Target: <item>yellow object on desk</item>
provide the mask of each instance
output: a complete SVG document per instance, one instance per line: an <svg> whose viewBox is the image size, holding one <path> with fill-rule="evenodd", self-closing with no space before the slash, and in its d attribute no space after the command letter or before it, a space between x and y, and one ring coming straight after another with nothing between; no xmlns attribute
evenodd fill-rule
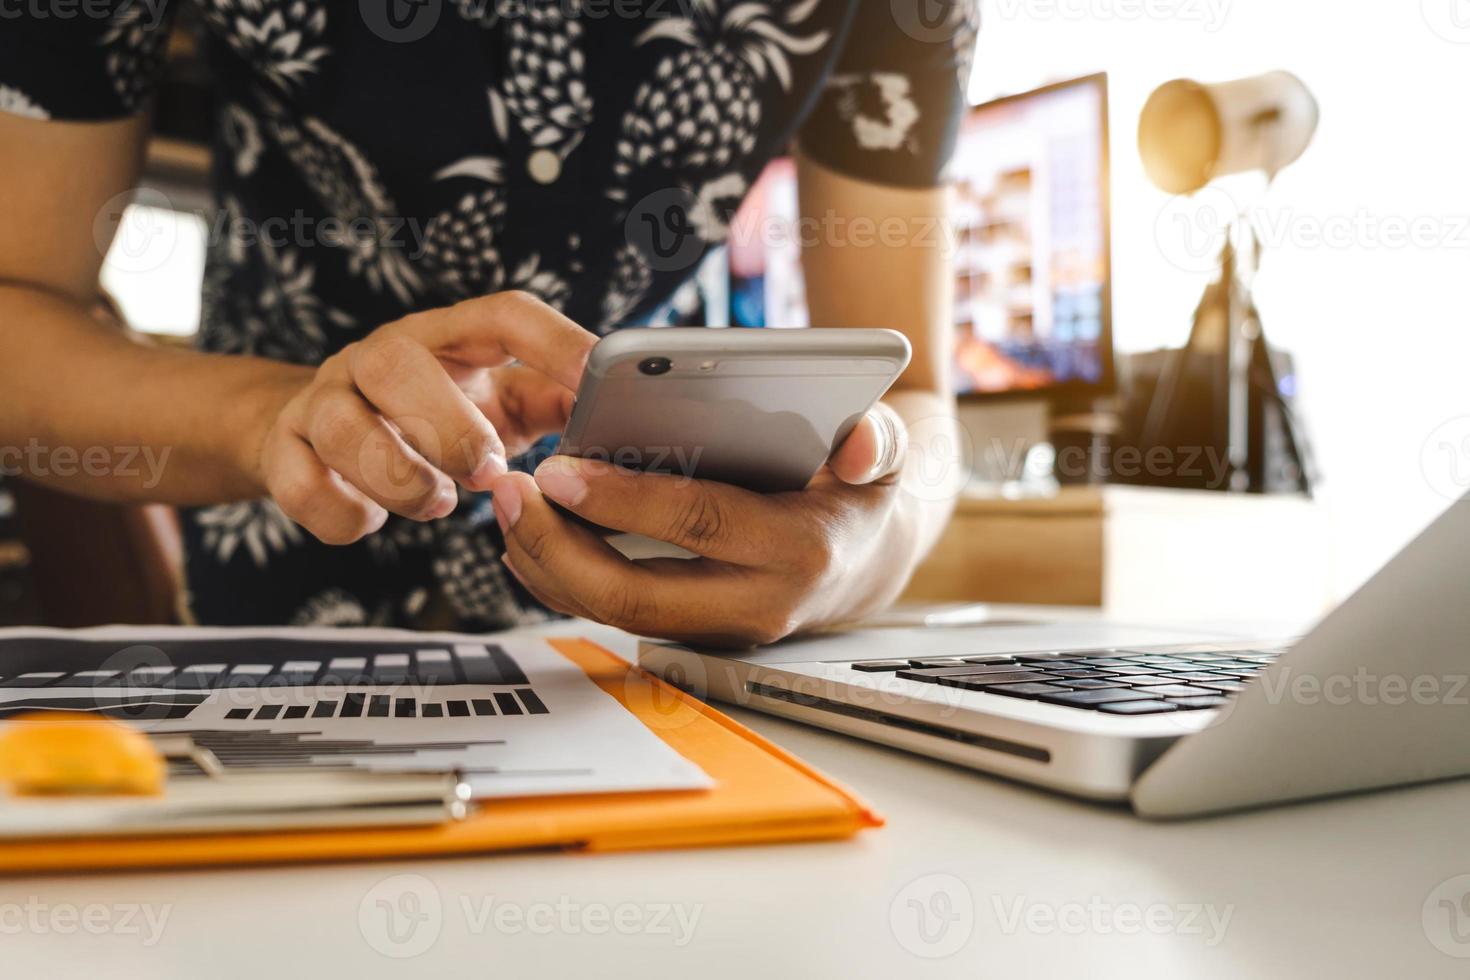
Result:
<svg viewBox="0 0 1470 980"><path fill-rule="evenodd" d="M8 784L12 792L21 795L62 793L158 795L166 782L166 763L163 755L143 733L104 717L84 715L65 718L39 714L18 716L0 727L0 783Z"/></svg>

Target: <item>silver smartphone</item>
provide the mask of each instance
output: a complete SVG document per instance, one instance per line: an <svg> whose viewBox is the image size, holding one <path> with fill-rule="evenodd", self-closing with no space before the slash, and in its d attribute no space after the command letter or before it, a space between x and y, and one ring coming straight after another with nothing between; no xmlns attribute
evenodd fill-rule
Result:
<svg viewBox="0 0 1470 980"><path fill-rule="evenodd" d="M897 331L881 329L720 329L696 328L623 329L602 339L592 350L559 451L567 455L601 459L629 468L721 481L763 493L803 489L870 407L886 392L910 361L910 342Z"/></svg>

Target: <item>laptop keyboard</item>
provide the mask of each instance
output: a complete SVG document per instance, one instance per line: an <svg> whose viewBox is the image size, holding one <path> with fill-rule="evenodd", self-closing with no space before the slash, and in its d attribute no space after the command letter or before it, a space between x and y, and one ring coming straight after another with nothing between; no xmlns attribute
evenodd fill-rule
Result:
<svg viewBox="0 0 1470 980"><path fill-rule="evenodd" d="M852 670L868 673L889 673L908 680L1119 715L1141 715L1220 707L1291 646L1275 642L1249 645L1195 644L1029 654L863 661L850 664Z"/></svg>

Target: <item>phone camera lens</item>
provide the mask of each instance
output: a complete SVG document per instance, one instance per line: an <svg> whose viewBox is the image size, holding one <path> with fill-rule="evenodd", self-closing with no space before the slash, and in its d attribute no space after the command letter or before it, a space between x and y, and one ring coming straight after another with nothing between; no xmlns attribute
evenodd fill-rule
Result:
<svg viewBox="0 0 1470 980"><path fill-rule="evenodd" d="M639 362L638 368L641 373L652 376L661 375L668 372L672 366L670 359L665 357L650 357Z"/></svg>

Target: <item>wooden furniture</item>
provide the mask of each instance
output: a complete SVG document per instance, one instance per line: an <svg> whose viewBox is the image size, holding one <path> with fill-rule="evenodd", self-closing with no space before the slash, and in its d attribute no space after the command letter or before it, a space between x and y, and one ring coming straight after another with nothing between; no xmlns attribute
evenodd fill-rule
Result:
<svg viewBox="0 0 1470 980"><path fill-rule="evenodd" d="M178 600L182 579L182 548L176 516L171 508L160 505L122 505L88 500L19 479L13 485L22 539L29 553L31 579L43 625L69 628L111 624L169 624L178 622Z"/></svg>
<svg viewBox="0 0 1470 980"><path fill-rule="evenodd" d="M915 575L903 599L914 601L952 601L1098 606L1119 617L1135 619L1297 619L1324 611L1332 600L1326 519L1311 500L1294 496L1261 496L1117 486L1064 487L1054 498L1018 500L966 496L960 500L944 539Z"/></svg>

